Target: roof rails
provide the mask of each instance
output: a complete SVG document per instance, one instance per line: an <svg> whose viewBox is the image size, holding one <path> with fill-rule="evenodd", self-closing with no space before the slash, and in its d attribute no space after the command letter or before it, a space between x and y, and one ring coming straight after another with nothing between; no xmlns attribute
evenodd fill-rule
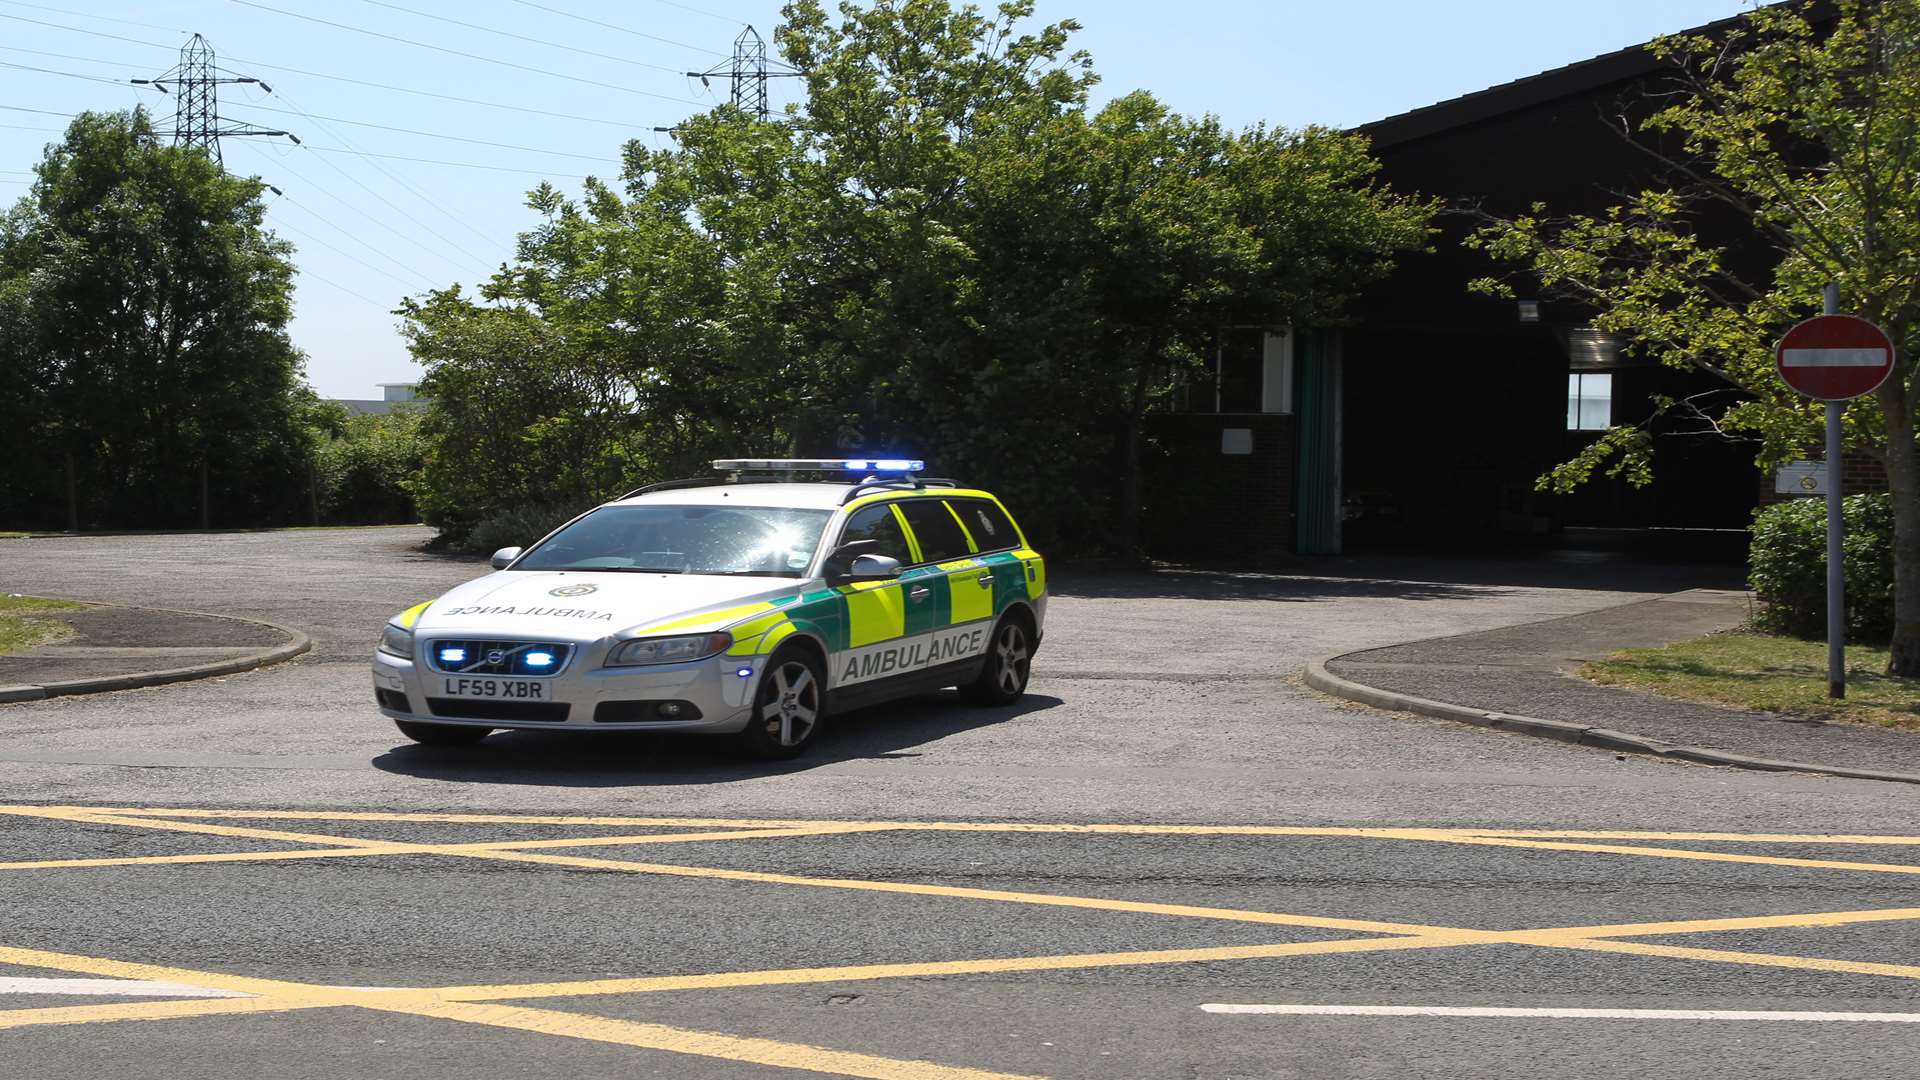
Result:
<svg viewBox="0 0 1920 1080"><path fill-rule="evenodd" d="M850 483L852 487L842 501L844 505L865 494L878 490L920 490L930 487L958 488L958 482L950 479L916 477L911 472L925 467L922 461L895 459L721 459L713 462L714 467L726 474L718 477L694 477L657 482L628 491L613 501L619 501L663 490L754 483L780 482L794 472L843 472L851 474L870 471L864 478L826 481L832 483ZM878 474L897 471L899 475L883 476Z"/></svg>
<svg viewBox="0 0 1920 1080"><path fill-rule="evenodd" d="M696 477L671 480L645 485L627 492L613 501L618 501L662 490L700 486L711 486L717 482L711 477Z"/></svg>
<svg viewBox="0 0 1920 1080"><path fill-rule="evenodd" d="M932 487L956 488L960 486L956 480L940 478L913 478L879 479L870 478L855 484L842 500L843 506L873 491L892 490L921 490Z"/></svg>

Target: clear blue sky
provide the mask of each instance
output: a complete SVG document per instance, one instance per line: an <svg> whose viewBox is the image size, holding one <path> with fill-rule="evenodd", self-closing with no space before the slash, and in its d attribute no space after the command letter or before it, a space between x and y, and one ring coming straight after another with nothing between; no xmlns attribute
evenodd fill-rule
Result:
<svg viewBox="0 0 1920 1080"><path fill-rule="evenodd" d="M221 88L225 118L294 131L306 146L275 137L225 141L229 169L259 175L285 192L270 205L269 222L298 247L299 284L293 338L309 357L308 378L327 397L378 397L374 384L416 377L390 311L400 296L456 281L472 286L510 255L516 233L532 223L523 193L543 177L573 187L581 174L611 175L623 140L636 135L658 146L652 131L722 99L723 84L708 89L681 73L721 63L746 22L768 34L779 15L777 0L51 0L0 0L0 201L24 194L29 170L71 112L146 104L165 124L172 100L123 81L166 72L190 31L206 35L225 69L262 78L274 93L246 85ZM1039 0L1040 19L1076 18L1103 80L1100 99L1144 87L1184 113L1216 113L1231 125L1356 125L1741 12L1745 0L1348 0L1339 4L1298 0ZM553 43L561 49L411 14L399 7ZM794 93L790 83L774 87L776 106ZM359 84L377 83L440 95L398 92ZM448 97L558 114L515 111Z"/></svg>

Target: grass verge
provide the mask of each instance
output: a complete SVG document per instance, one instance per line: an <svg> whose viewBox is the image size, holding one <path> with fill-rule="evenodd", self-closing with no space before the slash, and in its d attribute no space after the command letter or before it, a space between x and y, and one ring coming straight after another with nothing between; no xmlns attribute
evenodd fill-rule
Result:
<svg viewBox="0 0 1920 1080"><path fill-rule="evenodd" d="M72 628L53 614L59 611L83 608L87 605L64 600L0 594L0 656L64 639L72 634Z"/></svg>
<svg viewBox="0 0 1920 1080"><path fill-rule="evenodd" d="M1577 673L1595 683L1643 690L1682 699L1728 705L1796 717L1920 731L1920 680L1885 676L1888 650L1850 645L1847 650L1847 698L1836 702L1827 696L1825 643L1737 631L1714 635L1661 648L1625 650L1583 666Z"/></svg>

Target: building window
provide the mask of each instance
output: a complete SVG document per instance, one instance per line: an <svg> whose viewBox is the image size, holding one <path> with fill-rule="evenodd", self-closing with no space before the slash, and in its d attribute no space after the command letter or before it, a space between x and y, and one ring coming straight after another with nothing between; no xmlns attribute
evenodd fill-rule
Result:
<svg viewBox="0 0 1920 1080"><path fill-rule="evenodd" d="M1185 391L1186 408L1195 413L1230 414L1292 413L1292 342L1290 332L1284 329L1276 331L1261 327L1237 327L1224 329L1217 340L1215 354L1206 375L1187 384Z"/></svg>
<svg viewBox="0 0 1920 1080"><path fill-rule="evenodd" d="M1573 431L1602 431L1611 427L1613 387L1611 373L1570 373L1568 379L1567 429Z"/></svg>

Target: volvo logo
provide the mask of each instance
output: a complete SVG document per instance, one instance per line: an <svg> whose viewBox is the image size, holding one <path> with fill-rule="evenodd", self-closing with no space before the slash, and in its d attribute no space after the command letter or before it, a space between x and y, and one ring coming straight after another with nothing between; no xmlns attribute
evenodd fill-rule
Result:
<svg viewBox="0 0 1920 1080"><path fill-rule="evenodd" d="M486 660L489 665L498 665L502 663L506 660L508 654L503 650L496 649L489 651L486 655Z"/></svg>
<svg viewBox="0 0 1920 1080"><path fill-rule="evenodd" d="M556 597L572 597L588 595L597 591L597 586L590 584L579 584L559 587L549 590L549 595Z"/></svg>

